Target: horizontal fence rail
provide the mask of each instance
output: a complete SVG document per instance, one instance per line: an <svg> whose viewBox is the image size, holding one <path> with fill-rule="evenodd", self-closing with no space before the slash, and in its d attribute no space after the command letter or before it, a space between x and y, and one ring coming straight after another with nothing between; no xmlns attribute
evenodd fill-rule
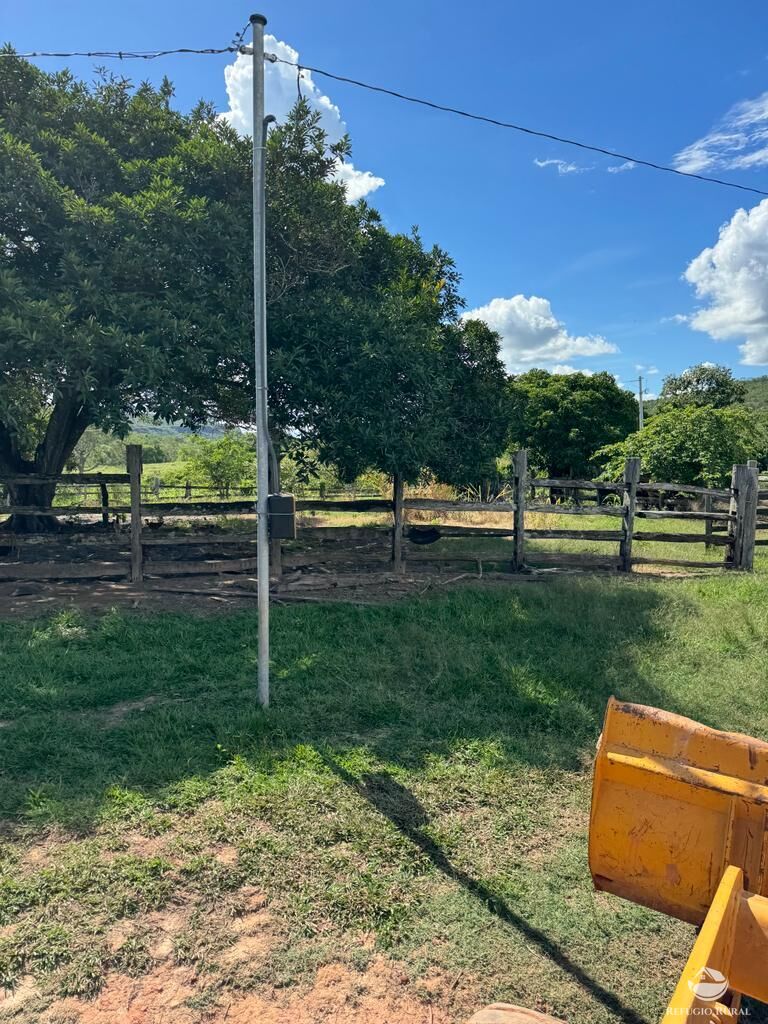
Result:
<svg viewBox="0 0 768 1024"><path fill-rule="evenodd" d="M768 530L768 506L760 506L768 491L759 488L756 467L735 465L729 489L641 480L639 460L628 459L623 481L531 476L524 450L513 454L510 478L497 500L462 500L404 495L403 480L395 477L392 497L343 494L299 497L295 502L296 512L312 517L301 522L297 542L271 541L273 568L305 569L326 564L388 568L399 574L409 564L495 565L513 573L534 565L588 566L627 571L636 565L752 569L755 547L768 545L756 532ZM128 445L126 473L75 473L42 477L25 474L0 476L0 487L13 488L44 484L80 489L80 504L8 504L0 509L9 516L55 517L84 523L78 536L43 533L0 532L0 579L117 579L139 583L146 578L194 574L252 573L256 568L255 506L253 498L193 498L191 485L148 484L143 476L140 446ZM645 544L703 545L708 552L721 551L723 560L651 557ZM575 520L573 527L534 525L537 516L602 516L616 523L615 528L592 528ZM615 545L614 552L546 550L546 546L527 547L527 541L561 541ZM337 525L322 521L324 513L370 514L389 517L389 524ZM642 520L680 521L681 532L637 528ZM470 552L462 543L485 540L505 542ZM162 491L184 490L184 498L162 500ZM486 525L471 521L475 514L500 517ZM97 504L87 498L88 488L96 488ZM702 533L691 532L690 522L703 524ZM193 485L199 495L216 490ZM193 528L184 521L209 520ZM241 521L241 528L221 521L228 519ZM550 491L550 502L541 500L544 490ZM661 507L645 507L656 498ZM679 507L663 508L668 499Z"/></svg>

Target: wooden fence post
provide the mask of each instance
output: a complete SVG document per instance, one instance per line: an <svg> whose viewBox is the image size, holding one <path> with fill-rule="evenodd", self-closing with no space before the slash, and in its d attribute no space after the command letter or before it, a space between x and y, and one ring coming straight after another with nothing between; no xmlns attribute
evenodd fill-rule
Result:
<svg viewBox="0 0 768 1024"><path fill-rule="evenodd" d="M632 546L636 506L637 488L640 479L641 461L639 457L630 457L625 461L623 508L624 512L623 523L623 535L620 545L620 570L627 572L631 571L632 559Z"/></svg>
<svg viewBox="0 0 768 1024"><path fill-rule="evenodd" d="M393 478L393 521L392 544L392 562L395 573L403 573L404 569L403 558L404 492L404 483L402 475L396 473Z"/></svg>
<svg viewBox="0 0 768 1024"><path fill-rule="evenodd" d="M131 582L143 582L143 557L142 534L141 501L142 445L126 445L127 468L130 479L130 503L131 507L130 520L131 554Z"/></svg>
<svg viewBox="0 0 768 1024"><path fill-rule="evenodd" d="M712 544L713 530L713 521L709 518L705 520L704 528L705 538L705 550L710 550L714 545ZM713 500L711 495L704 495L704 511L707 515L713 511Z"/></svg>
<svg viewBox="0 0 768 1024"><path fill-rule="evenodd" d="M728 536L731 543L726 550L726 557L730 557L731 568L749 571L753 569L757 516L759 482L757 465L734 465L732 473L730 511L736 518L728 523Z"/></svg>
<svg viewBox="0 0 768 1024"><path fill-rule="evenodd" d="M524 449L514 452L512 461L513 481L513 496L515 504L515 510L513 514L514 529L512 570L517 573L524 568L525 560L525 511L527 476L527 451Z"/></svg>
<svg viewBox="0 0 768 1024"><path fill-rule="evenodd" d="M109 524L109 496L108 487L105 482L101 482L99 486L100 488L101 503L102 509L102 519L103 525L108 526Z"/></svg>
<svg viewBox="0 0 768 1024"><path fill-rule="evenodd" d="M269 442L269 488L271 494L279 494L281 490L281 479L280 464L275 447L270 437ZM274 537L270 534L270 576L279 580L282 576L282 542L280 538Z"/></svg>

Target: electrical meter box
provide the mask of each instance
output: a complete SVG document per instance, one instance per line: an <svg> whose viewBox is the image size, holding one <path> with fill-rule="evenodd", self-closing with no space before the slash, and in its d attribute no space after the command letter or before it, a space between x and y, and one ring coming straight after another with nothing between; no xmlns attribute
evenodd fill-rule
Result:
<svg viewBox="0 0 768 1024"><path fill-rule="evenodd" d="M268 495L269 531L271 539L289 540L296 537L295 498L293 494L285 493L276 493Z"/></svg>

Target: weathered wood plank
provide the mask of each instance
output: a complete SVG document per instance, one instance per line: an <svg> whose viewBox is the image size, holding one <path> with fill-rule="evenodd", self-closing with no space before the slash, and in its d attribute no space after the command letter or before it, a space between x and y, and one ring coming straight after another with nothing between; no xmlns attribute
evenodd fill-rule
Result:
<svg viewBox="0 0 768 1024"><path fill-rule="evenodd" d="M550 530L546 529L526 529L526 537L537 539L570 539L600 541L620 541L623 536L622 531L595 530L557 529Z"/></svg>
<svg viewBox="0 0 768 1024"><path fill-rule="evenodd" d="M144 566L144 576L164 576L206 574L220 574L257 569L257 556L249 557L218 560L172 561L148 561Z"/></svg>
<svg viewBox="0 0 768 1024"><path fill-rule="evenodd" d="M641 466L641 460L637 457L626 458L624 473L624 488L623 507L625 514L622 530L619 552L622 570L627 572L631 571L631 560L637 493L637 486L640 478Z"/></svg>
<svg viewBox="0 0 768 1024"><path fill-rule="evenodd" d="M404 508L409 509L427 511L466 512L482 511L497 512L514 512L516 507L514 502L473 502L453 501L441 499L412 498L404 500Z"/></svg>
<svg viewBox="0 0 768 1024"><path fill-rule="evenodd" d="M525 511L545 514L562 515L576 515L609 516L623 518L624 514L624 508L616 506L568 506L532 503L527 505Z"/></svg>
<svg viewBox="0 0 768 1024"><path fill-rule="evenodd" d="M652 541L668 543L703 543L709 546L727 546L730 542L726 536L712 536L708 538L706 533L696 534L683 534L660 532L652 532L634 531L633 536L634 540L643 541Z"/></svg>
<svg viewBox="0 0 768 1024"><path fill-rule="evenodd" d="M24 474L4 475L0 472L0 483L16 485L51 483L58 483L63 486L70 485L122 483L126 484L130 482L129 474L125 473L96 473L66 474L59 476Z"/></svg>
<svg viewBox="0 0 768 1024"><path fill-rule="evenodd" d="M498 538L512 538L515 534L515 530L511 529L475 526L466 526L442 525L434 526L434 529L438 530L441 538L477 537Z"/></svg>
<svg viewBox="0 0 768 1024"><path fill-rule="evenodd" d="M296 512L311 511L353 511L357 512L374 511L392 511L392 501L385 499L332 500L310 499L296 500Z"/></svg>
<svg viewBox="0 0 768 1024"><path fill-rule="evenodd" d="M148 535L145 530L142 537L142 543L144 547L166 546L185 546L190 545L201 546L227 544L246 544L255 543L257 539L256 534L240 533L214 534L201 534L173 536L158 536Z"/></svg>
<svg viewBox="0 0 768 1024"><path fill-rule="evenodd" d="M731 493L729 489L721 489L711 488L695 485L689 485L661 482L648 482L646 483L639 483L637 488L639 492L665 491L669 492L701 495L728 500Z"/></svg>
<svg viewBox="0 0 768 1024"><path fill-rule="evenodd" d="M632 560L633 564L652 564L687 567L710 568L718 568L729 567L730 563L719 561L699 561L676 559L649 557L634 557Z"/></svg>
<svg viewBox="0 0 768 1024"><path fill-rule="evenodd" d="M735 516L729 512L708 512L686 511L667 511L644 509L636 509L635 518L650 519L678 519L700 521L708 521L706 520L728 522L735 519Z"/></svg>
<svg viewBox="0 0 768 1024"><path fill-rule="evenodd" d="M0 547L50 547L54 546L58 549L64 547L76 547L80 545L85 545L103 547L125 547L128 543L128 535L114 532L101 532L95 530L91 532L40 534L21 534L0 532Z"/></svg>
<svg viewBox="0 0 768 1024"><path fill-rule="evenodd" d="M118 562L98 562L94 561L72 562L51 561L41 562L0 563L0 580L29 579L34 580L63 579L111 578L130 579L130 564L126 560Z"/></svg>
<svg viewBox="0 0 768 1024"><path fill-rule="evenodd" d="M45 507L0 505L0 515L15 513L27 515L54 516L85 515L96 515L100 516L103 510L101 505L95 506L65 506ZM127 514L131 511L130 506L111 506L109 511Z"/></svg>
<svg viewBox="0 0 768 1024"><path fill-rule="evenodd" d="M404 503L404 481L402 475L396 473L393 480L393 498L392 502L393 516L393 522L391 544L391 554L394 571L400 575L404 570L403 563L403 549Z"/></svg>
<svg viewBox="0 0 768 1024"><path fill-rule="evenodd" d="M142 580L142 565L143 559L142 536L141 501L142 447L134 444L126 446L126 456L128 473L130 478L130 499L131 505L130 528L131 552L131 581L139 584Z"/></svg>
<svg viewBox="0 0 768 1024"><path fill-rule="evenodd" d="M591 489L615 492L619 492L623 491L623 483L617 483L568 478L535 478L528 481L529 485L534 487L549 488L576 489Z"/></svg>
<svg viewBox="0 0 768 1024"><path fill-rule="evenodd" d="M527 452L524 448L513 453L512 468L514 488L514 502L515 508L513 521L514 531L514 550L512 562L512 571L519 572L525 567L525 495L528 482Z"/></svg>
<svg viewBox="0 0 768 1024"><path fill-rule="evenodd" d="M143 516L182 516L219 515L236 514L240 515L255 514L254 501L191 502L162 502L142 503L141 512Z"/></svg>

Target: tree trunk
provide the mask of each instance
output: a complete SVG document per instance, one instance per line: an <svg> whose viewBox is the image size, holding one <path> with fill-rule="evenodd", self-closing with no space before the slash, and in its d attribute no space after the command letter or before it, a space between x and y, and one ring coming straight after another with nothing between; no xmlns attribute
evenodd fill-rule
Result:
<svg viewBox="0 0 768 1024"><path fill-rule="evenodd" d="M0 422L0 473L7 475L31 475L46 478L57 476L61 473L90 420L85 408L71 395L65 395L57 401L50 415L44 436L37 448L34 459L27 459L21 453L11 432ZM52 506L57 484L43 481L20 484L12 484L8 486L10 504L40 509ZM56 516L13 513L0 528L15 533L45 533L56 532L60 525Z"/></svg>
<svg viewBox="0 0 768 1024"><path fill-rule="evenodd" d="M48 483L21 484L9 484L9 504L17 506L24 506L34 508L46 508L52 505L56 490L56 484ZM55 532L59 527L58 517L19 513L13 513L7 521L4 528L14 533L44 533Z"/></svg>

